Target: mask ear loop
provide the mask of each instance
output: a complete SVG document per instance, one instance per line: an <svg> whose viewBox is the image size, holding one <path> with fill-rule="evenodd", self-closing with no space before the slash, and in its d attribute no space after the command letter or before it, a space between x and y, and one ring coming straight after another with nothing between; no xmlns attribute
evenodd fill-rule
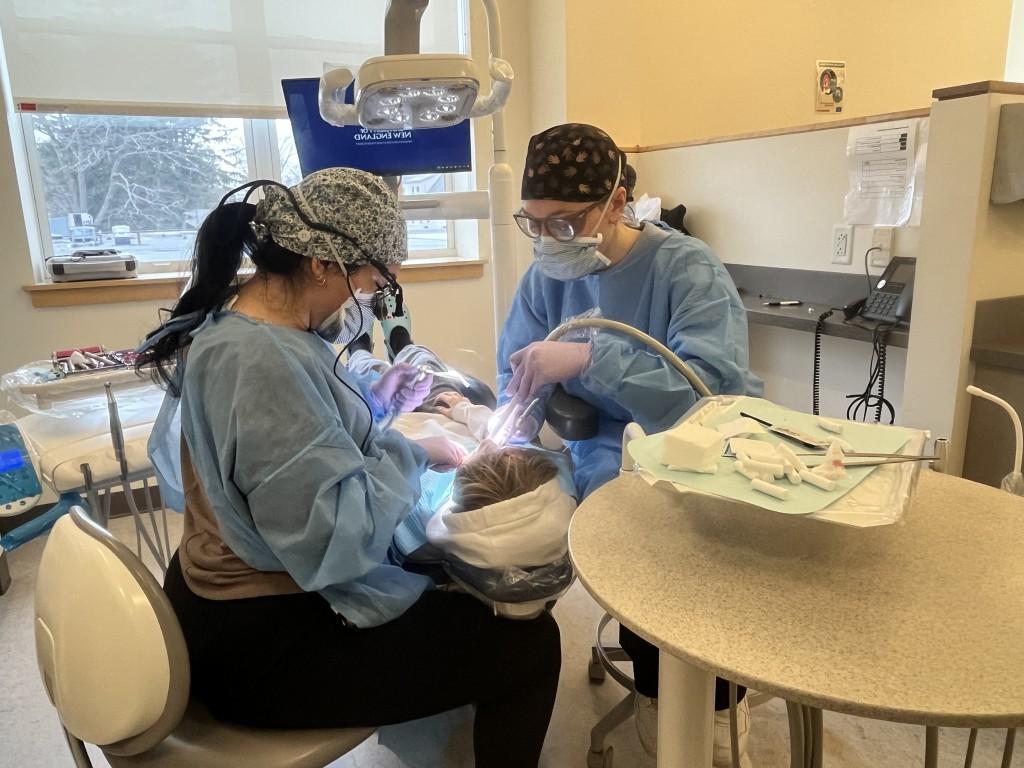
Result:
<svg viewBox="0 0 1024 768"><path fill-rule="evenodd" d="M621 152L618 157L617 170L616 176L612 186L612 189L601 211L598 221L599 224L609 208L612 198L619 187L619 181L621 180L622 162ZM599 238L601 233L596 233ZM598 246L601 245L599 241Z"/></svg>
<svg viewBox="0 0 1024 768"><path fill-rule="evenodd" d="M621 152L618 157L616 177L611 190L598 218L598 226L604 217L610 205L612 198L617 191L621 178L623 161ZM603 241L603 236L599 232L595 234L598 241L595 248L595 254L603 263L605 267L610 266L611 260L601 252L600 247Z"/></svg>

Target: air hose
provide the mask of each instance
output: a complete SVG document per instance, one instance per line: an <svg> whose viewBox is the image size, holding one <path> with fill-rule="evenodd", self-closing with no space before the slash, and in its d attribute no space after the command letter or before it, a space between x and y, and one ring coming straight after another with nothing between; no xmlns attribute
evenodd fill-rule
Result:
<svg viewBox="0 0 1024 768"><path fill-rule="evenodd" d="M568 320L557 327L547 336L546 341L556 341L574 330L582 328L601 328L616 331L631 337L645 344L659 354L680 373L685 377L700 397L711 397L712 393L696 373L669 348L649 335L625 323L604 318L579 318Z"/></svg>

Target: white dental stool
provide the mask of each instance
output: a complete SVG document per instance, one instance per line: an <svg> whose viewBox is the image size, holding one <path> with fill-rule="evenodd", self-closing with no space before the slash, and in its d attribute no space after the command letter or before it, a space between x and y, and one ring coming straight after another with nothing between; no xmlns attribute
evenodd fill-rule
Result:
<svg viewBox="0 0 1024 768"><path fill-rule="evenodd" d="M154 768L262 768L320 768L345 755L372 735L373 729L266 730L249 728L216 721L198 702L190 700L190 667L185 642L175 614L160 585L134 553L89 519L82 508L74 507L50 532L39 569L35 599L35 632L37 656L45 688L58 713L76 768L92 768L84 743L97 744L112 767L146 766Z"/></svg>

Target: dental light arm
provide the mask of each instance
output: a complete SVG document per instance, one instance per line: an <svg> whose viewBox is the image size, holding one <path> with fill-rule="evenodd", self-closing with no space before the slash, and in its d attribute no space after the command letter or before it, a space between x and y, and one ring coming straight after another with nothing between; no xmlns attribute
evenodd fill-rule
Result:
<svg viewBox="0 0 1024 768"><path fill-rule="evenodd" d="M335 126L358 124L356 104L344 104L345 91L355 78L349 68L341 67L335 67L325 64L318 91L318 100L321 117L328 123Z"/></svg>
<svg viewBox="0 0 1024 768"><path fill-rule="evenodd" d="M420 49L420 38L421 20L430 0L390 0L385 15L385 55L419 53Z"/></svg>
<svg viewBox="0 0 1024 768"><path fill-rule="evenodd" d="M360 124L372 129L449 127L465 120L493 115L497 119L510 94L514 73L511 64L501 57L501 28L500 15L495 0L482 0L487 16L490 53L488 71L492 84L488 94L479 93L481 75L471 57L459 55L419 54L420 22L430 0L390 0L385 19L385 56L368 59L354 77L351 71L343 67L326 66L319 88L319 105L322 118L331 125L340 126ZM355 79L355 104L344 104L345 90ZM503 132L500 125L495 127L496 136Z"/></svg>
<svg viewBox="0 0 1024 768"><path fill-rule="evenodd" d="M605 318L577 318L565 322L553 330L547 337L547 341L556 341L563 337L573 330L583 328L601 328L620 332L642 342L656 352L686 378L698 395L702 397L711 397L712 393L696 373L669 348L649 335L627 324Z"/></svg>
<svg viewBox="0 0 1024 768"><path fill-rule="evenodd" d="M469 114L470 119L492 115L503 109L511 92L512 82L514 78L513 68L509 62L503 59L496 58L492 55L490 59L489 73L492 81L492 89L488 94L477 97Z"/></svg>

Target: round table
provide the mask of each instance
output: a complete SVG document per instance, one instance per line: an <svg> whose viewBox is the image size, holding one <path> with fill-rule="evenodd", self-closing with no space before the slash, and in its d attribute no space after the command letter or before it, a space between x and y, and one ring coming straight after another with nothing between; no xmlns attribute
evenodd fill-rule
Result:
<svg viewBox="0 0 1024 768"><path fill-rule="evenodd" d="M570 551L580 579L592 596L616 619L661 649L658 766L709 766L714 675L807 706L871 718L930 726L1009 728L1024 726L1024 501L992 488L924 470L902 523L878 528L856 529L774 513L716 497L688 494L649 484L637 473L625 473L587 499L576 512L570 531Z"/></svg>

